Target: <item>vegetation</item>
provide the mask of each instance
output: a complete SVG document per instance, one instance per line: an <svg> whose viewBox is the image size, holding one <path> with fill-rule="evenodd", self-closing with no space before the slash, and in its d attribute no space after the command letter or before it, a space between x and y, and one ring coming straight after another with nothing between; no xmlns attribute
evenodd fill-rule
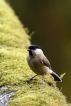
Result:
<svg viewBox="0 0 71 106"><path fill-rule="evenodd" d="M56 86L56 84L51 77L52 76L48 76L48 75L45 77L46 83L43 85L40 84L41 80L41 77L39 76L38 75L37 80L33 80L30 84L29 82L28 84L23 81L29 78L35 74L30 70L30 69L27 64L26 60L27 52L27 48L30 44L29 39L29 37L26 32L25 27L24 29L21 23L15 15L15 14L8 4L3 0L0 0L0 86L8 85L8 89L4 90L6 91L7 90L11 91L15 91L14 95L13 96L10 100L8 104L8 106L68 106L65 96L62 93Z"/></svg>

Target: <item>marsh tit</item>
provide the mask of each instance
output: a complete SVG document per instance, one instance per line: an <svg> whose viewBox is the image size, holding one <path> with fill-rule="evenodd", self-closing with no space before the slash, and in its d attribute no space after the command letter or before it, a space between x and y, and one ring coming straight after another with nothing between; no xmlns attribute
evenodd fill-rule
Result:
<svg viewBox="0 0 71 106"><path fill-rule="evenodd" d="M32 70L32 71L36 73L37 74L28 80L25 80L30 82L34 77L36 77L38 75L42 75L42 84L44 84L44 76L48 74L52 75L55 81L60 81L61 82L62 81L60 77L51 69L51 66L49 61L46 57L41 49L38 45L32 45L28 47L28 53L29 53L27 57L27 61L29 66Z"/></svg>

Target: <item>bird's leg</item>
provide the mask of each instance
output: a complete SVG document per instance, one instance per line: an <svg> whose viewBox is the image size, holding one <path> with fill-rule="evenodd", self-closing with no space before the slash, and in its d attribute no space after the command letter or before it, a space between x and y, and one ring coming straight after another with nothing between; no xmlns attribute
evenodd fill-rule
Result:
<svg viewBox="0 0 71 106"><path fill-rule="evenodd" d="M29 80L33 80L37 75L36 73L36 75L30 78Z"/></svg>
<svg viewBox="0 0 71 106"><path fill-rule="evenodd" d="M36 75L32 77L29 79L25 80L25 82L29 82L33 80L37 75L36 73Z"/></svg>
<svg viewBox="0 0 71 106"><path fill-rule="evenodd" d="M42 77L42 83L40 84L44 84L44 74Z"/></svg>

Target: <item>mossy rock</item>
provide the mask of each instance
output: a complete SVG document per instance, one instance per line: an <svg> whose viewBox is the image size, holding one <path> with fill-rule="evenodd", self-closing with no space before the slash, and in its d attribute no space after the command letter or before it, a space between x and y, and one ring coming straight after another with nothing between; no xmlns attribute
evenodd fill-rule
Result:
<svg viewBox="0 0 71 106"><path fill-rule="evenodd" d="M46 76L45 81L46 79L46 83L43 85L40 84L41 80L41 77L39 76L38 75L37 80L34 80L30 83L24 83L24 79L25 81L28 77L29 78L35 74L30 70L30 69L27 64L26 60L27 52L27 48L30 44L29 38L30 38L26 32L25 28L23 26L19 20L18 19L14 12L10 7L4 0L0 0L0 86L8 85L8 90L12 91L16 91L13 96L10 100L8 104L8 106L68 106L68 104L65 97L62 93L56 86L56 84L50 76Z"/></svg>

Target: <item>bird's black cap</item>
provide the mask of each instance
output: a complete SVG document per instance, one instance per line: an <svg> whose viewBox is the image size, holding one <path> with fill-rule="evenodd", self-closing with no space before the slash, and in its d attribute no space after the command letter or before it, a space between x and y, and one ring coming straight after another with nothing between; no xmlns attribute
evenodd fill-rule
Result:
<svg viewBox="0 0 71 106"><path fill-rule="evenodd" d="M34 44L34 45L29 46L28 49L28 50L32 50L41 49L39 46Z"/></svg>

